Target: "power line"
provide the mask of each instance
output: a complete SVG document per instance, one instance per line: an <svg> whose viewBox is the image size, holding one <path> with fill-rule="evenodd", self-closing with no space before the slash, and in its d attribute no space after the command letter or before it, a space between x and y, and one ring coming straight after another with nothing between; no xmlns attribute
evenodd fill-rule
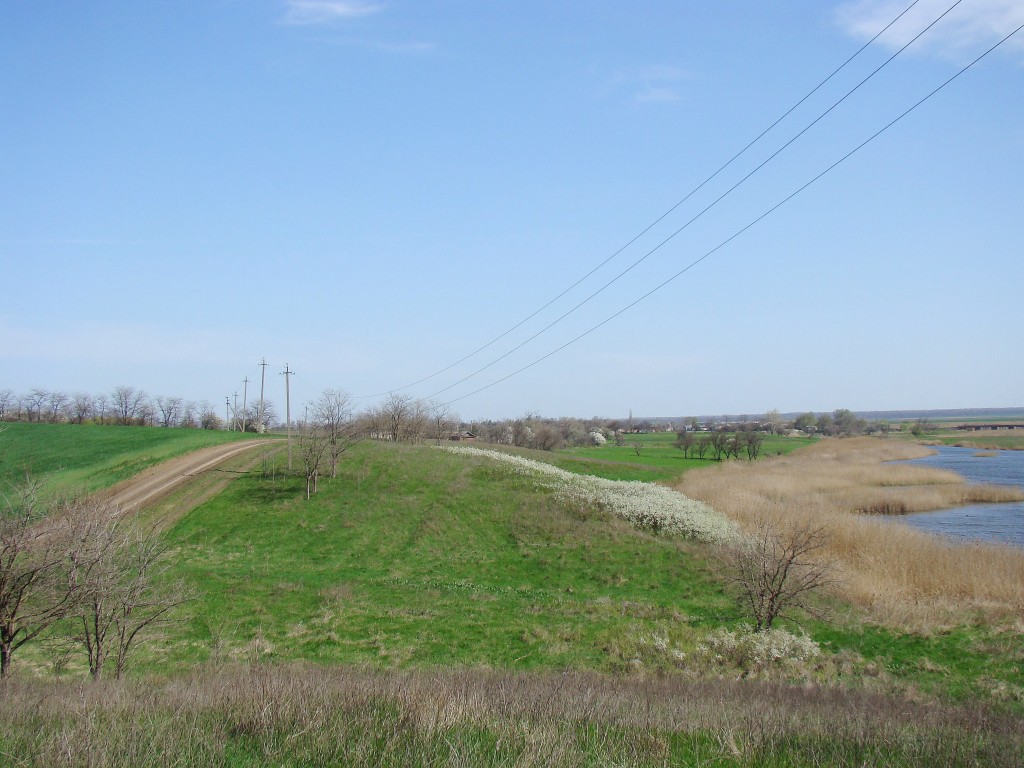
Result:
<svg viewBox="0 0 1024 768"><path fill-rule="evenodd" d="M444 373L478 354L507 336L519 328L559 300L626 250L645 235L699 191L718 176L779 124L838 74L842 70L846 67L866 49L917 5L920 0L913 0L913 2L908 6L875 35L865 43L853 54L792 106L721 166L667 210L631 239L577 280L545 304L502 333L458 360L439 370L431 374L409 384L389 390L371 395L366 395L354 396L355 399L366 399L378 397L407 389L427 381ZM590 297L572 310L571 309L569 314L584 303L598 294L595 293ZM438 392L443 392L455 386L465 380L465 378L447 388ZM946 14L962 1L958 0L951 8L946 11ZM904 49L900 49L889 61L901 52ZM554 322L559 322L567 315L564 315ZM506 356L520 347L516 347L504 356ZM542 333L552 326L548 326L540 332ZM644 257L651 255L657 247ZM941 15L932 25L942 18ZM790 143L801 135L802 133L789 142ZM616 279L626 273L622 272ZM526 343L536 337L529 338ZM817 119L820 120L827 112ZM499 362L503 357L493 362ZM786 144L780 151L790 144ZM466 378L471 378L475 373ZM761 166L754 170L759 170ZM874 72L868 79L875 74ZM839 102L832 107L837 106ZM747 176L741 182L746 180ZM693 220L686 225L688 226ZM702 213L706 212L706 208Z"/></svg>
<svg viewBox="0 0 1024 768"><path fill-rule="evenodd" d="M1022 24L922 98L917 102L803 185L712 249L632 302L597 324L541 357L514 371L486 385L466 394L448 401L447 406L491 388L531 368L565 349L608 323L671 283L728 244L804 191L923 104L1023 29Z"/></svg>
<svg viewBox="0 0 1024 768"><path fill-rule="evenodd" d="M671 241L753 176L806 133L870 80L899 55L953 10L963 0L957 0L949 8L922 30L817 117L729 188L667 237L595 291L544 327L502 355L446 387L431 394L428 399L443 393L476 376L517 351L559 323L595 298Z"/></svg>

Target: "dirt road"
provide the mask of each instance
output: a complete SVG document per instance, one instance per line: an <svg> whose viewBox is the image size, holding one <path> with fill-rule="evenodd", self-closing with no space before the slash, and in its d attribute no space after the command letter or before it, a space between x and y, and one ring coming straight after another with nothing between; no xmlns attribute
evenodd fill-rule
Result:
<svg viewBox="0 0 1024 768"><path fill-rule="evenodd" d="M173 490L201 473L211 470L234 456L277 441L269 440L254 440L210 447L156 465L106 491L102 495L126 512L137 509L143 505Z"/></svg>

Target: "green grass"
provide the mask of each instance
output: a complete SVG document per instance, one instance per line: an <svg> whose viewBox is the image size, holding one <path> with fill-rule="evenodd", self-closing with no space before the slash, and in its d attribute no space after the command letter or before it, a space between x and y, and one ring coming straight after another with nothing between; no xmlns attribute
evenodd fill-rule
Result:
<svg viewBox="0 0 1024 768"><path fill-rule="evenodd" d="M19 482L27 471L46 483L46 491L52 493L71 490L93 491L116 484L159 462L205 447L253 437L234 432L187 429L167 429L152 427L127 427L108 425L84 425L7 423L0 426L0 485Z"/></svg>
<svg viewBox="0 0 1024 768"><path fill-rule="evenodd" d="M367 664L382 668L480 666L519 670L588 669L608 673L641 670L671 672L680 666L671 655L654 647L655 635L666 639L671 648L691 655L708 631L721 626L736 627L743 623L719 577L713 549L637 530L602 513L571 508L529 480L487 460L455 456L430 448L364 443L345 459L338 479L322 481L321 492L307 503L299 479L245 475L218 497L185 517L169 534L178 550L177 573L202 591L187 629L144 660L143 668L185 668L209 660L240 660L257 651L276 661ZM1024 712L1024 675L1018 634L974 625L927 637L863 624L850 607L832 604L834 621L804 624L827 651L821 665L797 671L797 678L921 693L961 701L977 698Z"/></svg>
<svg viewBox="0 0 1024 768"><path fill-rule="evenodd" d="M530 452L530 458L545 460L567 470L615 479L657 481L674 480L689 469L705 467L715 464L709 452L704 459L684 458L681 450L675 447L676 433L660 433L624 435L625 445L618 446L611 442L603 446L569 448L544 456L544 452ZM814 442L815 438L794 438L778 436L766 436L761 447L761 457L784 454Z"/></svg>
<svg viewBox="0 0 1024 768"><path fill-rule="evenodd" d="M162 634L138 647L130 681L93 686L73 681L85 675L79 660L69 666L70 682L20 682L0 691L7 727L0 736L0 761L11 755L24 765L134 765L161 758L176 765L667 765L1016 765L1024 756L1019 726L1024 704L1020 633L970 626L924 637L864 624L850 607L832 603L833 619L804 624L826 652L818 662L772 670L742 670L693 661L707 632L741 624L708 547L639 531L601 512L573 507L497 462L420 447L365 442L344 457L338 479L322 479L320 493L307 503L301 478L256 470L240 476L225 491L187 514L167 533L176 558L170 577L185 579L200 593ZM45 673L51 646L24 648L15 665ZM601 459L609 474L633 472L638 462ZM579 456L554 452L548 460L574 462ZM659 451L657 436L648 437L651 458ZM655 637L684 656L663 652Z"/></svg>
<svg viewBox="0 0 1024 768"><path fill-rule="evenodd" d="M635 655L636 637L663 627L717 624L732 607L722 588L710 575L701 550L680 540L648 535L602 513L570 509L531 481L489 461L455 456L435 449L363 443L346 459L336 480L322 480L320 493L307 503L299 480L248 475L181 521L169 534L179 550L177 573L203 589L188 636L171 644L161 662L185 666L219 653L239 655L258 636L276 659L375 664L380 666L483 665L523 669L573 666L609 670L626 666Z"/></svg>

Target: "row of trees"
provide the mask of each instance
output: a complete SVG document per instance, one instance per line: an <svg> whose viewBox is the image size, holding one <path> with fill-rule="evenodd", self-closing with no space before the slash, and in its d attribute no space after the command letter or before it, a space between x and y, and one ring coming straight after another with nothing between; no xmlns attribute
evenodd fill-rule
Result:
<svg viewBox="0 0 1024 768"><path fill-rule="evenodd" d="M683 452L684 458L694 457L702 459L709 455L718 462L724 458L739 458L742 452L750 461L758 458L764 438L762 432L747 430L731 432L722 429L711 432L696 433L689 430L680 430L677 434L675 446Z"/></svg>
<svg viewBox="0 0 1024 768"><path fill-rule="evenodd" d="M110 394L69 393L36 388L27 393L18 394L9 389L0 390L0 421L9 421L80 424L88 423L214 429L220 429L226 426L216 407L208 401L195 401L175 396L150 396L145 391L129 386L118 386ZM231 415L231 428L240 429L244 423L246 431L258 432L260 423L266 429L276 421L276 413L272 404L264 400L262 415L257 402Z"/></svg>
<svg viewBox="0 0 1024 768"><path fill-rule="evenodd" d="M93 679L99 679L110 661L118 678L123 674L129 654L140 635L167 619L172 609L190 598L184 584L164 579L166 545L154 530L141 528L121 515L121 510L94 499L71 499L44 505L41 501L39 483L28 477L24 483L4 494L0 518L0 680L9 676L15 651L46 634L57 642L82 649Z"/></svg>

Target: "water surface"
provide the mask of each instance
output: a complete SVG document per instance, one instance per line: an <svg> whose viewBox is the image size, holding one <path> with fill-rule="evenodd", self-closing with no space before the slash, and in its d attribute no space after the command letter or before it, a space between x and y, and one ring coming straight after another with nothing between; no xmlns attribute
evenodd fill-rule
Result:
<svg viewBox="0 0 1024 768"><path fill-rule="evenodd" d="M970 505L937 511L898 516L905 523L926 531L962 539L976 539L1002 542L1024 547L1024 502ZM972 483L1011 485L1024 488L1024 451L981 451L977 449L935 445L936 454L906 462L906 463L952 470ZM980 453L995 454L990 456L979 456Z"/></svg>

